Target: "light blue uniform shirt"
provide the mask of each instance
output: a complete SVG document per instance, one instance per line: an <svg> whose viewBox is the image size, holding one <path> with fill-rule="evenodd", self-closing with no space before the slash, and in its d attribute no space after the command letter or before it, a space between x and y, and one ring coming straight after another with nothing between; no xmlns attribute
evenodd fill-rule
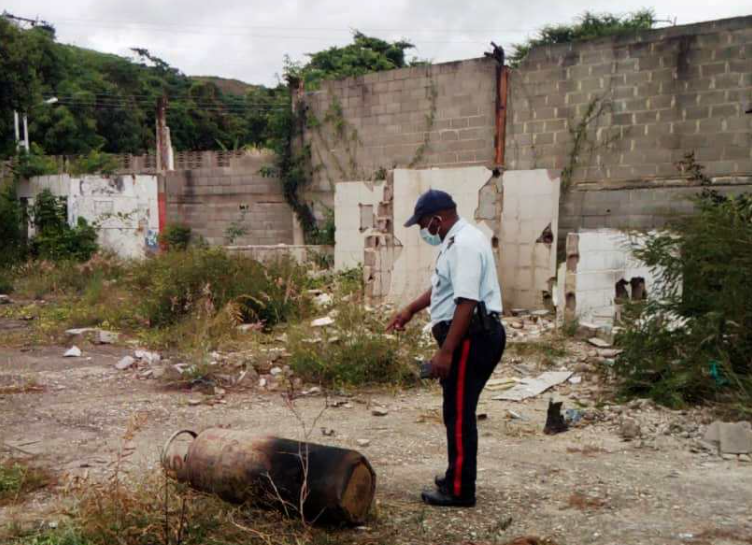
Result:
<svg viewBox="0 0 752 545"><path fill-rule="evenodd" d="M442 242L434 273L431 278L432 288L430 310L432 323L453 320L457 299L462 298L485 303L488 312L502 312L501 292L491 243L479 229L460 218L452 227Z"/></svg>

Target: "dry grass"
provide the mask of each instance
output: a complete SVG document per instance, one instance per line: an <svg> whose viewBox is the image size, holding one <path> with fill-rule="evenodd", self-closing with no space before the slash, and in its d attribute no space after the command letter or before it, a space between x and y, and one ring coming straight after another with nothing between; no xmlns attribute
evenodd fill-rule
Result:
<svg viewBox="0 0 752 545"><path fill-rule="evenodd" d="M600 447L592 445L587 445L581 448L577 447L568 447L567 450L568 453L579 453L587 457L594 457L600 454L608 454L608 451Z"/></svg>

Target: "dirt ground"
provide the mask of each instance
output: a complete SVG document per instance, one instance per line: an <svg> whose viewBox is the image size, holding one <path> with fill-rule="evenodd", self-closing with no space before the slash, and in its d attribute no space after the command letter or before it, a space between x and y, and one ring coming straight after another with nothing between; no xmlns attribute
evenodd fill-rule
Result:
<svg viewBox="0 0 752 545"><path fill-rule="evenodd" d="M394 528L394 543L426 542L447 542L435 536L454 536L457 543L505 542L523 534L548 537L560 544L735 544L752 542L752 464L723 458L691 447L692 440L667 435L660 440L623 441L613 420L591 423L551 437L542 433L549 396L562 399L569 408L582 385L565 387L523 403L493 401L486 391L478 413L488 414L480 423L478 507L467 510L445 510L421 506L419 494L445 466L445 442L440 417L441 395L437 388L369 393L356 392L347 404L325 410L310 437L312 441L358 449L366 454L378 474L376 524ZM135 474L156 467L163 442L175 429L223 426L300 439L300 425L278 393L253 390L227 392L223 403L213 405L188 403L203 397L195 392L167 390L155 380L139 380L135 371L117 371L113 366L129 349L86 345L82 358L63 358L63 347L40 347L28 351L0 348L0 386L20 382L43 387L43 391L0 395L0 445L3 457L30 458L60 474L104 478L122 445L121 439L130 419L139 413L147 422L130 446L129 470ZM20 516L57 519L53 492L42 491L30 498ZM325 400L318 396L296 400L300 413L311 419L322 410ZM692 415L647 409L655 420L685 423ZM0 527L20 511L0 507ZM379 417L372 414L374 405L388 409L388 415ZM497 375L507 375L510 360L506 356ZM322 435L321 427L335 430L332 437ZM366 439L371 443L362 448L357 441ZM510 409L525 419L512 418ZM371 528L356 530L367 535Z"/></svg>

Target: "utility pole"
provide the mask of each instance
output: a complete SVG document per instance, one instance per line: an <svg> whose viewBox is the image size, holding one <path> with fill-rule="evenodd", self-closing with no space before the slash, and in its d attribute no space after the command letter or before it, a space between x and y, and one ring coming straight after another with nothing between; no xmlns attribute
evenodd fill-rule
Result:
<svg viewBox="0 0 752 545"><path fill-rule="evenodd" d="M163 171L174 170L174 160L169 129L166 122L166 117L168 102L167 96L159 97L157 102L156 121L157 165L157 171L161 172Z"/></svg>
<svg viewBox="0 0 752 545"><path fill-rule="evenodd" d="M14 124L15 134L16 150L18 150L21 144L20 143L20 136L19 117L18 113L15 109L14 112Z"/></svg>
<svg viewBox="0 0 752 545"><path fill-rule="evenodd" d="M24 137L24 146L27 154L30 153L29 133L28 128L28 117L26 113L23 114Z"/></svg>

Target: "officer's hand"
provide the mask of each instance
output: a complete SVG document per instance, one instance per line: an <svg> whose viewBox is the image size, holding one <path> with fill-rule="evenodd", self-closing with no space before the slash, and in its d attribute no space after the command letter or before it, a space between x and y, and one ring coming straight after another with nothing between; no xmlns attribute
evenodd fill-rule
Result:
<svg viewBox="0 0 752 545"><path fill-rule="evenodd" d="M452 353L447 353L439 349L434 355L431 361L432 369L435 376L442 379L446 379L449 375L451 369L452 359Z"/></svg>
<svg viewBox="0 0 752 545"><path fill-rule="evenodd" d="M386 328L386 331L389 332L393 330L402 331L407 323L413 318L413 314L407 307L397 313L390 321Z"/></svg>

